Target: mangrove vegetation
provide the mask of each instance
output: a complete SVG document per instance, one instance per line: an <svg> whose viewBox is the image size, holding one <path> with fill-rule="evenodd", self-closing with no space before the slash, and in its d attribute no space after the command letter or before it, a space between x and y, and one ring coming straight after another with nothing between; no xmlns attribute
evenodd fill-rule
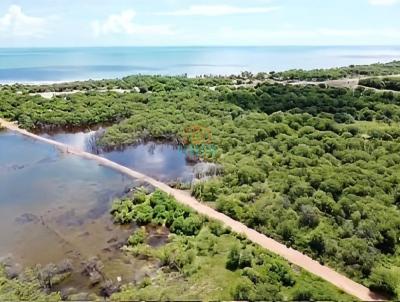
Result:
<svg viewBox="0 0 400 302"><path fill-rule="evenodd" d="M192 300L249 300L253 301L266 300L336 300L345 301L353 299L340 292L332 286L277 257L254 245L240 235L232 233L217 222L208 220L194 213L189 209L178 204L173 198L162 192L156 191L151 194L147 194L140 190L132 195L115 201L111 211L116 223L126 224L136 222L139 227L129 239L125 250L138 257L156 258L159 262L160 269L157 275L152 278L147 278L136 284L130 284L122 287L121 291L111 296L111 300L118 301L163 300ZM165 245L157 248L150 247L147 242L149 236L145 229L148 224L168 227L171 233L169 240Z"/></svg>
<svg viewBox="0 0 400 302"><path fill-rule="evenodd" d="M297 86L263 83L247 87L232 86L232 78L203 78L134 76L124 79L124 88L121 81L81 82L91 89L109 84L131 90L122 94L109 91L101 94L94 91L54 97L51 101L29 94L33 88L9 86L0 89L0 116L17 122L23 127L35 131L57 127L89 127L100 123L109 126L96 143L102 148L120 148L147 138L173 140L189 148L195 148L201 160L221 165L221 173L192 184L191 191L194 196L246 225L303 252L372 289L384 292L395 299L400 299L400 208L400 95L389 92L378 93L364 88L353 90L312 86ZM158 278L123 290L115 299L166 299L178 291L186 298L267 300L272 297L286 299L342 300L332 288L305 273L297 271L286 263L186 209L176 205L170 197L158 192L148 195L117 201L112 210L116 222L165 225L172 233L170 243L154 252L146 247L146 230L139 230L128 240L127 247L132 253L158 258L165 269ZM383 76L400 72L399 61L386 64L380 64L314 71L291 71L273 74L277 78L308 80L334 79L359 75ZM397 80L382 78L383 86L376 79L360 82L364 85L380 89ZM215 284L216 289L196 294L186 289L196 282L209 289L210 284ZM178 285L171 281L172 271L179 280L186 280ZM166 292L153 290L170 284ZM231 284L232 288L226 289L218 283ZM213 152L204 152L212 144ZM211 266L217 273L210 274Z"/></svg>

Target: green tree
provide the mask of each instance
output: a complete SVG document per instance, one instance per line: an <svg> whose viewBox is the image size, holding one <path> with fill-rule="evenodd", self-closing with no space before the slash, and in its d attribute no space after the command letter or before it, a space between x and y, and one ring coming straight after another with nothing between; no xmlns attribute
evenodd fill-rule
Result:
<svg viewBox="0 0 400 302"><path fill-rule="evenodd" d="M250 301L254 300L254 286L252 282L247 278L241 278L237 286L235 288L233 294L233 298L238 301Z"/></svg>
<svg viewBox="0 0 400 302"><path fill-rule="evenodd" d="M231 248L227 258L226 267L230 270L235 270L239 267L240 257L240 252L239 247L235 245Z"/></svg>
<svg viewBox="0 0 400 302"><path fill-rule="evenodd" d="M387 268L380 266L373 269L371 275L371 284L370 286L372 289L382 291L388 294L395 299L400 299L400 268L395 266Z"/></svg>

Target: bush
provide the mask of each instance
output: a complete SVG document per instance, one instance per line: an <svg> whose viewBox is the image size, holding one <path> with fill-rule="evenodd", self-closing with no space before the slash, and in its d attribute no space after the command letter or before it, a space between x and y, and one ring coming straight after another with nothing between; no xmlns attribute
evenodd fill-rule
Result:
<svg viewBox="0 0 400 302"><path fill-rule="evenodd" d="M290 268L286 267L282 264L278 262L276 262L271 265L269 272L273 275L275 275L274 279L277 280L283 285L287 287L293 287L296 282L294 277L290 272Z"/></svg>
<svg viewBox="0 0 400 302"><path fill-rule="evenodd" d="M226 268L233 271L237 269L239 267L240 257L240 251L239 247L235 245L235 246L232 247L228 255L227 261L226 264Z"/></svg>
<svg viewBox="0 0 400 302"><path fill-rule="evenodd" d="M318 211L315 207L308 205L303 205L301 208L301 210L300 223L305 226L312 227L310 228L315 228L319 223L319 216Z"/></svg>
<svg viewBox="0 0 400 302"><path fill-rule="evenodd" d="M253 300L256 301L283 301L285 300L282 294L281 293L279 286L267 283L259 283L261 284L256 284L256 285L253 296Z"/></svg>
<svg viewBox="0 0 400 302"><path fill-rule="evenodd" d="M389 295L395 299L400 299L400 267L396 267L386 268L381 266L372 270L371 276L370 278L371 282L370 289L381 291Z"/></svg>
<svg viewBox="0 0 400 302"><path fill-rule="evenodd" d="M198 234L202 226L203 222L202 217L201 219L199 215L190 214L189 217L185 218L181 216L175 219L170 228L170 231L179 235L182 235L193 236Z"/></svg>
<svg viewBox="0 0 400 302"><path fill-rule="evenodd" d="M223 226L220 222L216 221L212 221L208 224L209 230L210 228L211 233L219 237L222 235L230 233L229 232L229 230Z"/></svg>
<svg viewBox="0 0 400 302"><path fill-rule="evenodd" d="M308 288L302 288L296 290L293 295L293 300L296 301L312 301L313 299L313 297L312 290Z"/></svg>
<svg viewBox="0 0 400 302"><path fill-rule="evenodd" d="M153 210L151 206L147 204L140 204L134 208L134 216L137 223L141 225L150 224L148 223L152 222L153 214Z"/></svg>
<svg viewBox="0 0 400 302"><path fill-rule="evenodd" d="M239 283L235 288L233 294L233 298L238 301L250 301L254 299L254 286L252 282L247 278L242 278Z"/></svg>
<svg viewBox="0 0 400 302"><path fill-rule="evenodd" d="M140 204L144 203L147 199L147 196L145 191L143 190L137 190L133 195L133 203L136 204Z"/></svg>
<svg viewBox="0 0 400 302"><path fill-rule="evenodd" d="M186 267L192 264L197 254L192 250L186 250L185 247L178 242L173 243L163 247L158 253L162 265L167 266L173 270L182 271Z"/></svg>
<svg viewBox="0 0 400 302"><path fill-rule="evenodd" d="M144 243L147 236L146 228L142 227L141 228L137 230L134 234L129 237L128 241L129 245L133 246L133 247L138 245Z"/></svg>
<svg viewBox="0 0 400 302"><path fill-rule="evenodd" d="M134 205L132 201L128 199L124 199L122 200L118 199L114 201L112 206L111 213L114 217L114 221L117 223L123 224L127 224L132 222L134 218L133 212L132 211L134 207Z"/></svg>
<svg viewBox="0 0 400 302"><path fill-rule="evenodd" d="M251 267L253 257L252 252L252 251L248 249L245 249L241 251L238 265L239 265L239 268Z"/></svg>
<svg viewBox="0 0 400 302"><path fill-rule="evenodd" d="M323 233L317 232L318 233L313 233L309 242L310 248L318 254L316 255L322 255L325 251L325 241Z"/></svg>

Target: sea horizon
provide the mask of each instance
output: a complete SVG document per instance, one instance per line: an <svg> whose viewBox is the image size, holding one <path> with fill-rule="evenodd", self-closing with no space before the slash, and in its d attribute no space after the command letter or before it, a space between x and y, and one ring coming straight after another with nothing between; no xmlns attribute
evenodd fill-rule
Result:
<svg viewBox="0 0 400 302"><path fill-rule="evenodd" d="M190 77L205 75L223 76L240 74L243 70L255 73L260 72L281 71L291 69L310 69L339 67L351 65L378 63L384 63L400 59L400 45L332 45L308 46L304 45L242 46L116 46L70 47L34 47L0 48L0 84L44 84L76 81L110 79L140 74L147 75L168 75L173 76L186 75Z"/></svg>
<svg viewBox="0 0 400 302"><path fill-rule="evenodd" d="M176 44L178 45L117 45L109 46L105 45L69 46L57 46L53 45L45 46L18 46L0 47L0 49L61 49L68 48L72 49L79 48L194 48L233 48L231 47L240 48L264 48L287 47L400 47L400 44L364 44L366 45L358 44L332 44L328 45L320 44L310 44L306 45L288 44L264 45L250 45L252 44L244 45L189 45L182 45Z"/></svg>

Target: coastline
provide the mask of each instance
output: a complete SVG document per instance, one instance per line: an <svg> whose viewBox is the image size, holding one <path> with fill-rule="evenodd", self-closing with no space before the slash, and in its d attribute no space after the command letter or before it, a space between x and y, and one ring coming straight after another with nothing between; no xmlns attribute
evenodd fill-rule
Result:
<svg viewBox="0 0 400 302"><path fill-rule="evenodd" d="M0 86L7 86L20 85L33 86L50 85L59 84L70 83L80 81L87 81L91 79L86 79L88 80L69 80L63 81L65 80L55 81L11 81L0 81Z"/></svg>
<svg viewBox="0 0 400 302"><path fill-rule="evenodd" d="M351 65L366 65L378 62L385 63L400 59L400 46L271 46L239 47L234 46L224 47L206 47L196 46L194 47L115 47L93 48L39 48L35 49L27 48L10 49L0 48L0 58L2 62L0 70L0 85L47 85L91 80L116 79L131 75L154 75L175 76L184 75L193 78L203 75L222 76L237 75L244 71L248 71L253 73L274 71L279 72L295 69L300 69L304 70L338 68Z"/></svg>

